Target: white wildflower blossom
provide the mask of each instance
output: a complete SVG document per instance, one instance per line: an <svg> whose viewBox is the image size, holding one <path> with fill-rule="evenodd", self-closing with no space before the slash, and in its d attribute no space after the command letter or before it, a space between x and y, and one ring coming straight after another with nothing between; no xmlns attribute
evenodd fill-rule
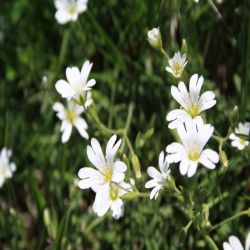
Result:
<svg viewBox="0 0 250 250"><path fill-rule="evenodd" d="M162 39L159 27L158 28L154 28L149 31L148 30L147 36L148 34L148 38L147 38L150 45L155 49L161 49L162 47Z"/></svg>
<svg viewBox="0 0 250 250"><path fill-rule="evenodd" d="M55 0L54 2L57 10L55 16L55 17L59 24L65 24L71 21L73 21L73 22L77 20L79 14L84 12L87 8L87 4L88 0Z"/></svg>
<svg viewBox="0 0 250 250"><path fill-rule="evenodd" d="M219 162L219 157L218 153L210 149L204 149L206 144L212 135L214 130L213 126L209 124L204 125L202 120L199 116L196 120L188 119L183 123L178 126L177 131L181 141L181 143L175 142L167 146L166 151L169 154L165 157L169 163L176 163L180 162L179 167L181 175L186 175L191 178L196 172L199 162L209 169L213 169L217 166L214 165Z"/></svg>
<svg viewBox="0 0 250 250"><path fill-rule="evenodd" d="M4 183L7 178L11 178L13 176L13 172L17 171L16 170L16 166L15 163L10 162L10 158L12 154L12 151L6 148L3 148L0 154L0 187L2 187Z"/></svg>
<svg viewBox="0 0 250 250"><path fill-rule="evenodd" d="M194 118L200 115L202 111L206 110L212 107L216 104L215 95L212 91L206 91L200 96L201 89L204 79L202 76L198 77L195 73L190 79L189 84L189 93L185 85L182 81L178 83L178 88L175 86L171 86L171 93L174 99L181 105L181 109L176 109L169 112L166 118L170 123L168 127L171 129L176 128L179 124L183 122L190 117Z"/></svg>
<svg viewBox="0 0 250 250"><path fill-rule="evenodd" d="M181 55L180 52L178 52L174 54L174 57L168 60L169 66L166 67L166 71L170 72L174 77L179 78L182 74L184 69L188 62L186 60L186 54Z"/></svg>
<svg viewBox="0 0 250 250"><path fill-rule="evenodd" d="M69 139L71 135L73 126L75 127L83 138L87 139L90 137L89 136L86 130L87 130L88 126L85 120L81 117L80 116L84 111L84 107L78 105L74 102L72 101L68 101L67 106L68 107L64 107L63 103L57 102L53 105L53 109L56 113L57 111L57 116L62 122L61 126L62 138L62 143L66 143Z"/></svg>
<svg viewBox="0 0 250 250"><path fill-rule="evenodd" d="M158 163L160 171L159 171L154 167L150 166L147 170L148 175L153 178L153 179L149 181L145 184L145 188L153 188L150 194L150 199L157 199L160 190L163 189L164 185L165 185L167 180L169 176L171 171L169 168L169 164L166 160L166 157L164 160L164 152L162 151L159 156L159 161Z"/></svg>
<svg viewBox="0 0 250 250"><path fill-rule="evenodd" d="M86 61L85 61L82 67L81 71L76 67L69 67L66 69L66 73L67 81L63 80L61 80L57 81L55 87L59 94L60 93L63 98L72 99L77 100L75 101L79 104L84 105L86 101L88 92L90 92L92 87L97 83L94 79L87 80L92 67L92 62L91 64L88 60Z"/></svg>
<svg viewBox="0 0 250 250"><path fill-rule="evenodd" d="M116 219L118 219L123 216L124 210L124 206L123 202L121 198L127 193L131 191L132 191L131 185L127 183L123 182L122 182L118 184L116 183L107 183L102 186L96 193L95 201L93 205L93 210L98 216L102 216L107 213L107 212L110 208L112 212L112 216Z"/></svg>
<svg viewBox="0 0 250 250"><path fill-rule="evenodd" d="M243 246L240 241L236 236L233 235L229 237L229 241L228 242L224 242L223 245L223 250L244 250ZM250 250L250 233L249 231L245 244L245 250Z"/></svg>
<svg viewBox="0 0 250 250"><path fill-rule="evenodd" d="M79 170L78 175L81 180L79 181L78 186L82 189L92 188L95 192L100 189L105 188L104 185L112 182L119 183L123 182L125 177L125 172L128 168L124 162L115 159L115 156L119 148L121 143L121 139L116 142L118 136L114 135L109 139L106 148L106 156L104 157L101 147L98 141L94 138L91 139L91 145L88 145L87 150L87 155L90 162L94 165L96 169L89 167L84 167Z"/></svg>
<svg viewBox="0 0 250 250"><path fill-rule="evenodd" d="M250 124L249 122L241 123L241 121L236 129L235 127L235 133L231 133L229 137L232 140L231 145L234 147L238 148L239 150L243 150L245 147L249 145L249 141L244 140L235 135L237 134L248 135L250 134Z"/></svg>

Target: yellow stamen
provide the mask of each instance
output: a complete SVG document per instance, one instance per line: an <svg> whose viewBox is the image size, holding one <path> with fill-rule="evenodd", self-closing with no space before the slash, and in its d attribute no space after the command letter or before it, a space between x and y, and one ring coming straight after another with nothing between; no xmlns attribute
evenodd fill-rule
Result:
<svg viewBox="0 0 250 250"><path fill-rule="evenodd" d="M191 150L188 154L188 156L189 160L193 161L197 161L199 159L200 155L200 154L199 150L195 149L196 150Z"/></svg>
<svg viewBox="0 0 250 250"><path fill-rule="evenodd" d="M104 181L107 182L111 181L113 173L112 168L108 168L104 174Z"/></svg>
<svg viewBox="0 0 250 250"><path fill-rule="evenodd" d="M114 201L118 198L118 186L116 185L112 185L110 188L110 193L109 191L110 198L113 202Z"/></svg>
<svg viewBox="0 0 250 250"><path fill-rule="evenodd" d="M68 11L70 14L74 14L76 11L76 6L75 5L71 5L68 9Z"/></svg>
<svg viewBox="0 0 250 250"><path fill-rule="evenodd" d="M195 116L199 115L199 109L197 104L191 104L188 110L186 110L188 114L189 113L192 118L197 117Z"/></svg>

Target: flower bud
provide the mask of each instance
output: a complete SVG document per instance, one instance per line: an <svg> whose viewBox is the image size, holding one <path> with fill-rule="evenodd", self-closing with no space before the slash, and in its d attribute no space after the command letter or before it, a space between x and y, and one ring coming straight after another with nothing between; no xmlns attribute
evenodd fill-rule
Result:
<svg viewBox="0 0 250 250"><path fill-rule="evenodd" d="M148 38L147 39L149 43L153 48L157 50L161 50L162 48L162 39L159 27L158 28L154 28L149 31L148 30L147 36L148 34Z"/></svg>
<svg viewBox="0 0 250 250"><path fill-rule="evenodd" d="M237 123L238 119L238 107L236 104L231 112L230 117L231 127L235 127Z"/></svg>
<svg viewBox="0 0 250 250"><path fill-rule="evenodd" d="M133 154L131 158L132 165L134 169L136 177L137 178L141 178L141 168L139 160L136 154Z"/></svg>
<svg viewBox="0 0 250 250"><path fill-rule="evenodd" d="M219 153L220 160L223 166L223 167L227 168L228 166L228 159L226 154L224 150L220 150Z"/></svg>
<svg viewBox="0 0 250 250"><path fill-rule="evenodd" d="M181 52L183 53L187 53L188 51L188 46L186 40L187 39L183 39L182 41Z"/></svg>

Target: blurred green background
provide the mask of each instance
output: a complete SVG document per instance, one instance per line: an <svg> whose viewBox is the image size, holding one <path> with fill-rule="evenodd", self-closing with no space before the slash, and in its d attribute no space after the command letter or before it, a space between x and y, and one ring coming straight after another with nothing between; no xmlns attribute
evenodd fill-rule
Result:
<svg viewBox="0 0 250 250"><path fill-rule="evenodd" d="M101 121L108 126L115 129L124 127L130 102L134 104L134 111L128 135L134 145L139 131L144 139L146 132L153 128L154 132L142 147L137 147L136 152L140 160L143 174L142 178L136 181L139 189L145 191L144 184L149 178L146 173L147 167L151 165L157 166L158 155L174 138L167 126L166 114L177 105L170 94L170 86L175 82L166 71L167 61L162 55L151 48L146 39L148 30L159 26L162 33L165 48L170 56L180 49L183 37L188 42L187 71L190 76L195 73L204 75L205 79L203 90L212 90L216 92L217 106L206 112L206 120L213 125L222 135L226 135L229 125L229 114L235 105L239 106L240 121L249 119L250 103L249 99L250 61L250 30L249 1L241 0L225 0L220 3L202 0L197 4L191 0L89 0L88 10L79 16L77 22L60 26L54 18L56 9L52 0L10 0L0 2L0 148L7 146L13 150L13 160L17 165L17 170L12 179L7 181L0 191L0 249L118 249L209 249L201 235L191 227L188 235L184 241L177 240L181 228L189 222L185 215L186 207L180 207L176 199L163 192L157 200L151 201L147 198L141 198L126 202L124 218L117 220L112 219L109 214L99 219L92 211L94 193L89 190L80 190L74 184L77 180L77 172L81 167L90 166L86 153L87 141L82 139L75 129L70 140L66 145L62 145L60 136L60 123L52 109L53 102L62 101L54 86L57 79L65 79L65 67L76 65L80 68L85 58L94 63L90 76L98 81L94 89L94 106ZM198 175L199 185L207 189L206 200L210 200L225 192L229 193L226 199L216 205L210 212L211 223L220 221L249 206L249 189L250 166L248 153L235 152L229 145L225 148L230 162L227 171L219 165L217 171L211 172L201 167ZM250 218L241 218L214 231L210 235L219 246L232 234L237 235L243 240L249 230ZM90 137L95 137L105 145L109 137L103 134L87 119ZM188 179L180 176L177 166L172 171L177 184L187 188L193 188ZM209 142L215 150L218 145L214 140ZM125 147L124 152L129 156L129 150ZM49 81L42 81L44 75Z"/></svg>

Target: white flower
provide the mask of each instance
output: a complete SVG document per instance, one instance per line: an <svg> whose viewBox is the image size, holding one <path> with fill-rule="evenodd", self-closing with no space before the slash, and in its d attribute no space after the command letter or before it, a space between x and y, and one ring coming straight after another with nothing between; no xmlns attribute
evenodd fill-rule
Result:
<svg viewBox="0 0 250 250"><path fill-rule="evenodd" d="M173 97L181 106L181 108L170 111L166 117L167 121L171 121L168 127L171 129L176 128L178 124L183 122L189 117L195 118L195 117L199 116L201 112L210 108L216 104L215 95L212 91L205 91L200 97L200 91L204 80L202 76L198 77L196 73L190 78L189 87L189 93L183 81L178 83L178 88L175 86L171 86L171 93Z"/></svg>
<svg viewBox="0 0 250 250"><path fill-rule="evenodd" d="M55 0L54 2L57 10L55 16L59 24L65 24L68 22L77 20L79 14L87 10L87 4L88 0Z"/></svg>
<svg viewBox="0 0 250 250"><path fill-rule="evenodd" d="M232 235L232 236L229 237L229 242L224 242L223 245L223 249L226 250L244 250L243 246L238 238L238 237ZM250 248L250 233L249 231L246 241L245 246L245 250L249 250Z"/></svg>
<svg viewBox="0 0 250 250"><path fill-rule="evenodd" d="M0 187L2 187L4 183L5 179L10 178L13 176L13 172L15 172L16 171L16 167L15 163L10 162L10 158L12 154L11 150L7 149L8 148L3 148L0 154Z"/></svg>
<svg viewBox="0 0 250 250"><path fill-rule="evenodd" d="M169 163L175 163L180 162L179 168L182 175L186 175L191 178L196 172L199 162L209 169L213 169L216 167L214 163L218 163L219 159L219 155L215 151L208 149L203 150L206 144L212 135L214 128L209 124L204 125L202 120L199 116L196 120L188 119L183 123L178 126L177 131L181 141L181 143L173 143L167 146L166 150L168 154L166 158Z"/></svg>
<svg viewBox="0 0 250 250"><path fill-rule="evenodd" d="M104 157L101 147L98 141L94 138L91 139L91 145L92 146L88 145L87 150L87 155L89 160L96 168L96 169L88 167L81 168L78 173L79 178L81 179L77 185L82 189L92 188L96 193L100 189L104 188L105 184L109 184L112 182L119 183L123 181L125 177L125 172L127 168L126 164L120 160L116 160L115 157L117 151L121 143L121 139L116 142L117 136L113 135L109 140L106 147L106 156Z"/></svg>
<svg viewBox="0 0 250 250"><path fill-rule="evenodd" d="M170 174L169 164L166 160L166 157L164 160L164 152L162 151L159 156L159 161L158 163L160 171L159 171L154 167L150 166L147 170L148 175L153 178L153 179L149 181L145 184L145 188L153 188L150 194L150 199L154 199L153 198L157 199L160 190L163 189L163 188L166 183L166 181Z"/></svg>
<svg viewBox="0 0 250 250"><path fill-rule="evenodd" d="M124 182L118 183L120 184L115 183L105 184L97 191L94 204L93 205L93 211L99 216L103 216L109 209L110 208L112 212L112 216L116 219L118 219L123 216L124 210L124 205L122 200L121 197L132 190L130 184Z"/></svg>
<svg viewBox="0 0 250 250"><path fill-rule="evenodd" d="M81 71L76 67L69 67L66 69L66 73L67 81L63 80L58 80L55 86L56 90L60 93L63 98L72 99L72 98L76 100L78 104L84 104L86 100L88 91L91 91L91 87L95 85L96 81L93 79L87 81L90 71L92 67L92 62L91 64L90 64L89 60L85 61L82 67Z"/></svg>
<svg viewBox="0 0 250 250"><path fill-rule="evenodd" d="M72 101L68 101L66 109L61 102L56 102L53 106L53 110L57 112L57 116L62 122L61 126L62 138L62 143L66 143L69 139L71 135L73 126L75 127L83 138L88 139L89 137L87 131L88 126L85 120L79 116L84 112L84 107L78 105L74 102Z"/></svg>
<svg viewBox="0 0 250 250"><path fill-rule="evenodd" d="M170 65L166 67L166 70L171 73L174 77L179 78L182 74L183 71L185 67L188 62L186 60L186 54L181 55L180 52L178 52L174 54L174 57L168 60L169 64Z"/></svg>
<svg viewBox="0 0 250 250"><path fill-rule="evenodd" d="M235 134L238 134L249 135L250 129L250 124L249 122L241 123L241 121L236 129L235 127L235 132L230 134L229 138L232 140L231 145L234 147L238 148L239 150L243 150L245 147L249 145L249 142L242 139L236 136Z"/></svg>
<svg viewBox="0 0 250 250"><path fill-rule="evenodd" d="M156 49L161 49L162 47L162 39L161 35L160 30L159 28L154 28L147 32L148 37L148 41L151 46Z"/></svg>

